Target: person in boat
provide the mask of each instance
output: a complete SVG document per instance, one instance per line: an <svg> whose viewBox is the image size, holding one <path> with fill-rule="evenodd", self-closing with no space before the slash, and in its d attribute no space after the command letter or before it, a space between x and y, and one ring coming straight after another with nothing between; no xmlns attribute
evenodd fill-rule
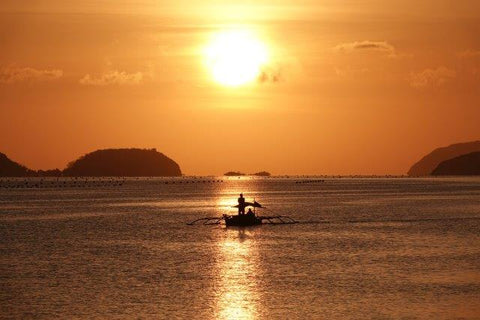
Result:
<svg viewBox="0 0 480 320"><path fill-rule="evenodd" d="M254 213L250 207L247 212L247 215L250 216L254 216Z"/></svg>
<svg viewBox="0 0 480 320"><path fill-rule="evenodd" d="M244 198L242 193L241 193L239 198L238 199L238 214L241 215L245 214L245 198Z"/></svg>

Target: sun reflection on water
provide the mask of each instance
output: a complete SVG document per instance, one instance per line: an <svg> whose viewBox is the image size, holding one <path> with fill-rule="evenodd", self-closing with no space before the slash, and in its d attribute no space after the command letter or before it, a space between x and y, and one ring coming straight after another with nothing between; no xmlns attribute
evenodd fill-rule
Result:
<svg viewBox="0 0 480 320"><path fill-rule="evenodd" d="M255 242L248 231L239 229L235 230L226 230L224 239L219 243L218 248L219 274L217 286L217 318L222 319L257 319L259 298L258 287L258 253L256 249Z"/></svg>
<svg viewBox="0 0 480 320"><path fill-rule="evenodd" d="M254 194L251 186L247 185L242 185L242 186L233 190L231 189L225 189L221 194L221 196L216 199L216 207L220 214L235 214L239 210L233 206L238 205L237 199L242 192L247 201L254 201Z"/></svg>

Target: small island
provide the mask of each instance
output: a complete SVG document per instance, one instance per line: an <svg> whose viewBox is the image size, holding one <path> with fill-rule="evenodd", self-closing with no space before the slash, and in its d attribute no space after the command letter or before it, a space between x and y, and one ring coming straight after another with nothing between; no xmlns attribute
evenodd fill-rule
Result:
<svg viewBox="0 0 480 320"><path fill-rule="evenodd" d="M269 177L272 175L268 172L266 171L262 171L260 172L255 173L252 175L256 176L265 177Z"/></svg>
<svg viewBox="0 0 480 320"><path fill-rule="evenodd" d="M241 172L235 171L230 171L225 173L224 172L224 176L245 176L246 174Z"/></svg>
<svg viewBox="0 0 480 320"><path fill-rule="evenodd" d="M253 176L266 177L270 177L271 175L269 172L265 171L261 171L256 173L250 174L246 174L239 171L231 171L224 173L224 176Z"/></svg>

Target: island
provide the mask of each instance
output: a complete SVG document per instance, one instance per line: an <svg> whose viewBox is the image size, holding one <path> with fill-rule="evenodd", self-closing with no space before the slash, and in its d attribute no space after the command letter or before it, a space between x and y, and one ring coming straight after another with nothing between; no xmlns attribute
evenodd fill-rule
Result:
<svg viewBox="0 0 480 320"><path fill-rule="evenodd" d="M246 174L242 172L238 171L231 171L224 173L224 176L251 176L268 177L272 175L269 172L265 171L263 171L251 174Z"/></svg>
<svg viewBox="0 0 480 320"><path fill-rule="evenodd" d="M256 176L265 177L269 177L272 175L268 172L266 171L262 171L260 172L255 173L252 175Z"/></svg>
<svg viewBox="0 0 480 320"><path fill-rule="evenodd" d="M1 153L0 154L0 176L3 177L22 177L29 176L34 174L34 171L33 171L22 165L9 159L5 154Z"/></svg>
<svg viewBox="0 0 480 320"><path fill-rule="evenodd" d="M240 172L236 171L230 171L225 173L224 172L224 176L245 176L245 173Z"/></svg>
<svg viewBox="0 0 480 320"><path fill-rule="evenodd" d="M471 141L473 142L460 143L451 145L446 147L438 148L434 150L425 156L413 165L408 172L408 176L426 176L431 175L434 170L439 166L439 164L445 161L464 155L474 152L480 152L480 141Z"/></svg>
<svg viewBox="0 0 480 320"><path fill-rule="evenodd" d="M480 152L474 152L464 155L448 160L442 162L433 170L432 175L436 176L445 175L480 175Z"/></svg>
<svg viewBox="0 0 480 320"><path fill-rule="evenodd" d="M88 153L76 160L69 163L64 170L55 169L53 170L32 170L11 160L4 154L0 152L0 177L24 177L37 176L41 177L50 176L62 176L79 177L83 176L102 177L118 177L147 176L151 177L160 176L181 176L182 174L180 167L175 161L154 149L124 148L126 149L104 149Z"/></svg>
<svg viewBox="0 0 480 320"><path fill-rule="evenodd" d="M67 168L63 171L63 175L68 176L125 176L129 177L136 176L181 176L182 174L179 166L176 162L154 149L143 149L132 148L128 149L110 149L98 150L87 154L68 164Z"/></svg>

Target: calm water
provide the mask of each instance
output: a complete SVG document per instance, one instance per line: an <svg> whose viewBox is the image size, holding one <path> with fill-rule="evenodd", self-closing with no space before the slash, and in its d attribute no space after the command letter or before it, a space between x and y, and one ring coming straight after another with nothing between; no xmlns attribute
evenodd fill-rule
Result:
<svg viewBox="0 0 480 320"><path fill-rule="evenodd" d="M234 179L213 183L177 183L191 179L183 178L172 184L172 179L129 179L121 186L94 184L79 187L70 181L60 188L58 182L47 188L0 189L1 318L113 318L218 319L480 319L480 178L410 179L326 179L324 183L295 184L296 179ZM221 226L186 226L186 222L205 216L217 216L229 211L241 190L250 201L253 197L269 208L263 213L289 215L302 222L296 225L268 226L228 230Z"/></svg>

